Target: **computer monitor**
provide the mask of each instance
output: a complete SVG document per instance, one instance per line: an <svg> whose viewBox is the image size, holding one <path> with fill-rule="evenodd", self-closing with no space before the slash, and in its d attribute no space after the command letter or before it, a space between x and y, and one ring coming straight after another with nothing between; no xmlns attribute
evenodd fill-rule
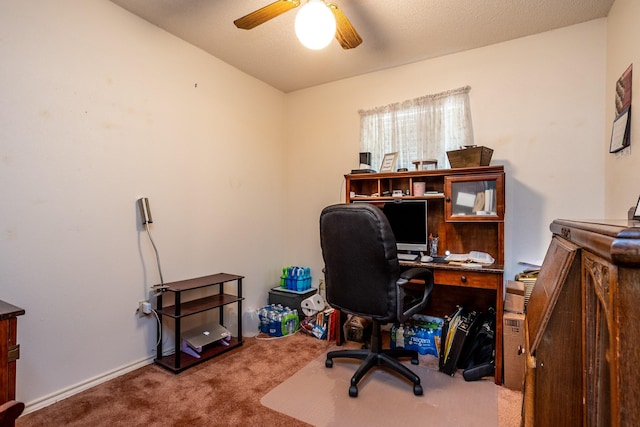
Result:
<svg viewBox="0 0 640 427"><path fill-rule="evenodd" d="M397 245L398 251L419 251L426 252L428 248L427 213L427 200L398 200L387 202L382 206L382 210L391 226Z"/></svg>

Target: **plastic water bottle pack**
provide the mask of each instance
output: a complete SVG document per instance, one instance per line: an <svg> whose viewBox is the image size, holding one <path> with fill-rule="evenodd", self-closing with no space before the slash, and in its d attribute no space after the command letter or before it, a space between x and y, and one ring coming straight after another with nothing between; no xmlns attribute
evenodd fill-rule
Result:
<svg viewBox="0 0 640 427"><path fill-rule="evenodd" d="M279 337L289 335L294 333L298 330L299 322L299 318L297 310L277 304L272 304L258 309L258 314L260 322L260 332L268 334L274 337Z"/></svg>

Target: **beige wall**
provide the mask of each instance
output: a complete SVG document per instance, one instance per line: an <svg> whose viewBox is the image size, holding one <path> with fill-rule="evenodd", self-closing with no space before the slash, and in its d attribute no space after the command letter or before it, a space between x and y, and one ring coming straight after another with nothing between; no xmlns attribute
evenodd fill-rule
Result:
<svg viewBox="0 0 640 427"><path fill-rule="evenodd" d="M640 141L638 134L640 130L640 115L637 109L638 92L640 88L640 49L640 3L636 0L616 0L608 16L607 39L606 99L605 97L606 112L604 120L604 144L603 151L605 158L605 215L609 218L626 218L626 214L629 208L636 205L640 192L640 158L637 154ZM608 154L612 125L615 115L615 83L630 64L634 65L632 85L635 89L632 111L631 134L631 146L618 154Z"/></svg>
<svg viewBox="0 0 640 427"><path fill-rule="evenodd" d="M287 203L290 221L287 230L287 261L312 264L315 276L319 278L322 267L317 224L320 211L325 205L344 201L344 174L358 166L359 138L359 117L357 111L466 85L473 87L470 93L475 142L494 149L493 164L504 164L507 174L507 209L505 253L507 279L522 270L518 261L541 262L550 238L548 225L555 218L602 217L604 195L602 146L604 99L606 19L600 19L583 24L470 51L378 72L292 93L287 96L287 139L289 196Z"/></svg>
<svg viewBox="0 0 640 427"><path fill-rule="evenodd" d="M283 257L285 170L282 166L284 95L106 1L53 0L2 2L0 17L0 188L2 204L0 211L0 298L27 309L19 322L18 398L36 407L107 376L148 361L154 354L156 322L153 316L140 319L134 314L139 300L147 297L146 288L159 282L153 250L138 222L136 199L149 196L154 220L151 231L159 250L165 281L223 272L245 275L245 307L264 305Z"/></svg>

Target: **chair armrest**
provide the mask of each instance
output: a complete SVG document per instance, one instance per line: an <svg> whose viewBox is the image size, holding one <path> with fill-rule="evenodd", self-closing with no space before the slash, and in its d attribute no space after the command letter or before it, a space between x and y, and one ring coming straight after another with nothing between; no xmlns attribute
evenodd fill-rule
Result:
<svg viewBox="0 0 640 427"><path fill-rule="evenodd" d="M407 281L414 279L422 279L426 282L431 282L433 285L433 274L431 270L427 268L421 267L414 267L416 268L411 268L402 272L400 276L400 280L399 281L403 279Z"/></svg>
<svg viewBox="0 0 640 427"><path fill-rule="evenodd" d="M433 288L433 275L432 271L426 268L417 267L409 269L403 272L396 283L397 287L398 302L397 315L398 321L402 322L417 312L421 310L427 305L430 294ZM415 289L407 289L410 280L424 280L424 288L416 293Z"/></svg>

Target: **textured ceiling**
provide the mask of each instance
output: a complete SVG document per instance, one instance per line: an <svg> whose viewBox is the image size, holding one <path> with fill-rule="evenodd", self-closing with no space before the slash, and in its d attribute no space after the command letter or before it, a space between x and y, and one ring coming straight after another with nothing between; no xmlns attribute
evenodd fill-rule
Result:
<svg viewBox="0 0 640 427"><path fill-rule="evenodd" d="M131 12L241 70L283 91L288 92L370 72L497 43L607 16L613 0L333 0L345 13L364 41L356 49L344 50L335 41L322 51L308 50L299 43L294 32L294 20L298 9L291 10L251 30L240 30L233 25L234 20L272 2L274 0L110 0Z"/></svg>

